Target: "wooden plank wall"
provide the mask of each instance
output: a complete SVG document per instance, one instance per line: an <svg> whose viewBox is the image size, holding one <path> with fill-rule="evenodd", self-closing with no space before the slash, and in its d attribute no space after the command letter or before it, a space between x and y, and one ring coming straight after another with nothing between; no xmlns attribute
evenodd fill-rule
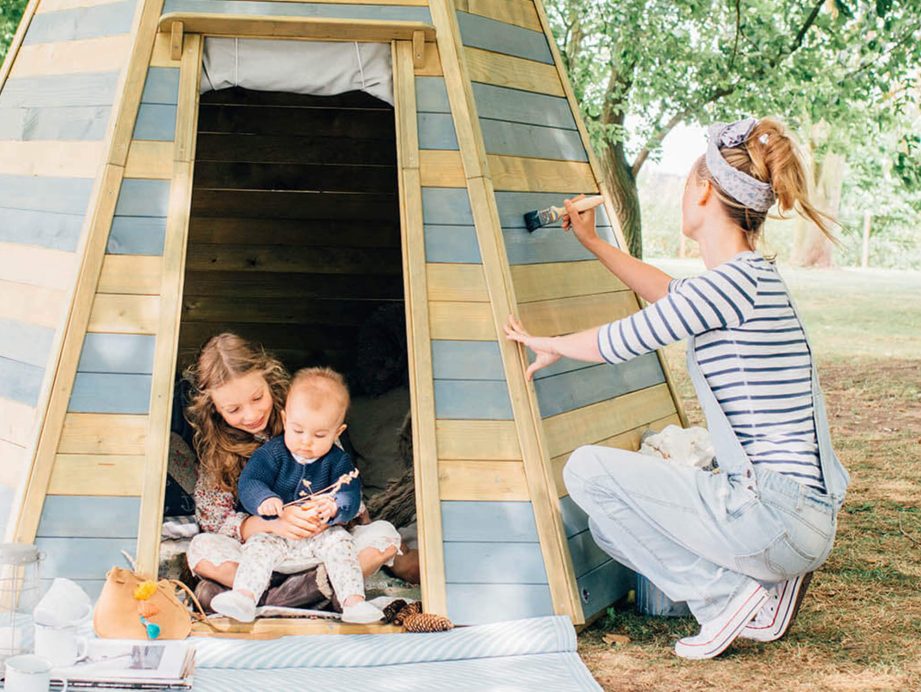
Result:
<svg viewBox="0 0 921 692"><path fill-rule="evenodd" d="M346 371L354 366L359 331L376 309L403 300L393 108L363 92L323 97L229 89L202 95L180 341L180 365L188 364L206 338L227 329L258 341L281 357L292 370L307 365L328 364Z"/></svg>
<svg viewBox="0 0 921 692"><path fill-rule="evenodd" d="M597 194L600 189L578 112L568 94L541 11L532 0L497 3L484 0L456 0L457 15L472 85L520 315L526 327L536 334L557 335L580 330L627 316L640 308L636 296L586 251L571 234L563 233L558 224L529 234L522 218L527 211L548 207L578 193ZM563 502L573 507L562 481L562 469L570 453L579 445L594 444L636 448L642 430L680 422L657 355L649 354L621 366L593 365L563 360L537 374L534 385L557 487ZM585 616L589 618L629 588L625 570L611 560L592 542L586 523L569 523L567 535ZM596 214L600 236L617 245L617 234L603 207Z"/></svg>
<svg viewBox="0 0 921 692"><path fill-rule="evenodd" d="M31 461L60 346L60 340L72 294L92 188L104 155L104 140L111 113L119 73L127 62L135 0L100 2L96 0L40 0L18 51L13 52L8 77L0 87L0 529L6 530L11 503Z"/></svg>

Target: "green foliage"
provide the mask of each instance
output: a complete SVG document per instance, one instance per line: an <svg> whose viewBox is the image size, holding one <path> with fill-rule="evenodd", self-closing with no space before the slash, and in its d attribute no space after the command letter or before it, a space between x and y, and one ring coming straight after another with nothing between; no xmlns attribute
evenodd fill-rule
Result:
<svg viewBox="0 0 921 692"><path fill-rule="evenodd" d="M27 0L0 0L0 63L2 63L22 16Z"/></svg>
<svg viewBox="0 0 921 692"><path fill-rule="evenodd" d="M814 130L825 134L809 145L816 158L828 151L849 152L895 121L903 119L918 91L913 90L921 60L921 14L917 0L748 0L591 0L547 0L548 14L596 149L608 164L629 170L630 176L608 176L611 187L633 184L633 191L613 190L615 198L636 195L635 179L647 159L657 157L663 138L679 123L706 123L743 116L776 114L811 140ZM604 157L608 150L622 155Z"/></svg>

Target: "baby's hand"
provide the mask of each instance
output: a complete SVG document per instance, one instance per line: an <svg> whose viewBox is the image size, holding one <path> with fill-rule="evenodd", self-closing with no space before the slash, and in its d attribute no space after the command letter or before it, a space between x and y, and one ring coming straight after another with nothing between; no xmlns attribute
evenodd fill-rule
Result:
<svg viewBox="0 0 921 692"><path fill-rule="evenodd" d="M283 508L283 504L280 498L276 497L272 497L263 501L258 508L258 513L263 516L278 516L281 512Z"/></svg>

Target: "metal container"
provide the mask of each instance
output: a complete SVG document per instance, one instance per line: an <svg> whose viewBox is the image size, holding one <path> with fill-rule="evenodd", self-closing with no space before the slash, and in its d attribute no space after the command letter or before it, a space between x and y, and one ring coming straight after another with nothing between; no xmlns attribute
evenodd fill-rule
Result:
<svg viewBox="0 0 921 692"><path fill-rule="evenodd" d="M639 614L664 617L682 617L691 614L685 602L673 602L666 595L644 576L637 574L636 593L636 607Z"/></svg>
<svg viewBox="0 0 921 692"><path fill-rule="evenodd" d="M0 666L7 658L17 655L32 652L34 644L34 628L32 612L41 597L40 564L42 556L33 544L2 543L0 547Z"/></svg>

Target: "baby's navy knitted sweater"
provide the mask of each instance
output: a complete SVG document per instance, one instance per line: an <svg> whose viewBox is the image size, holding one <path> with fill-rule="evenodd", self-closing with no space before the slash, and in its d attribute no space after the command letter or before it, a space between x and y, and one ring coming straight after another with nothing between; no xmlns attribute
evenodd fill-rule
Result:
<svg viewBox="0 0 921 692"><path fill-rule="evenodd" d="M251 515L256 515L262 502L272 497L279 497L283 503L291 502L304 495L324 489L331 485L341 476L355 470L349 455L335 444L326 455L309 464L298 463L284 444L284 436L280 435L270 440L256 450L242 471L238 483L238 494L241 506ZM330 524L345 524L356 516L361 505L361 484L360 477L341 487L335 498L339 510Z"/></svg>

